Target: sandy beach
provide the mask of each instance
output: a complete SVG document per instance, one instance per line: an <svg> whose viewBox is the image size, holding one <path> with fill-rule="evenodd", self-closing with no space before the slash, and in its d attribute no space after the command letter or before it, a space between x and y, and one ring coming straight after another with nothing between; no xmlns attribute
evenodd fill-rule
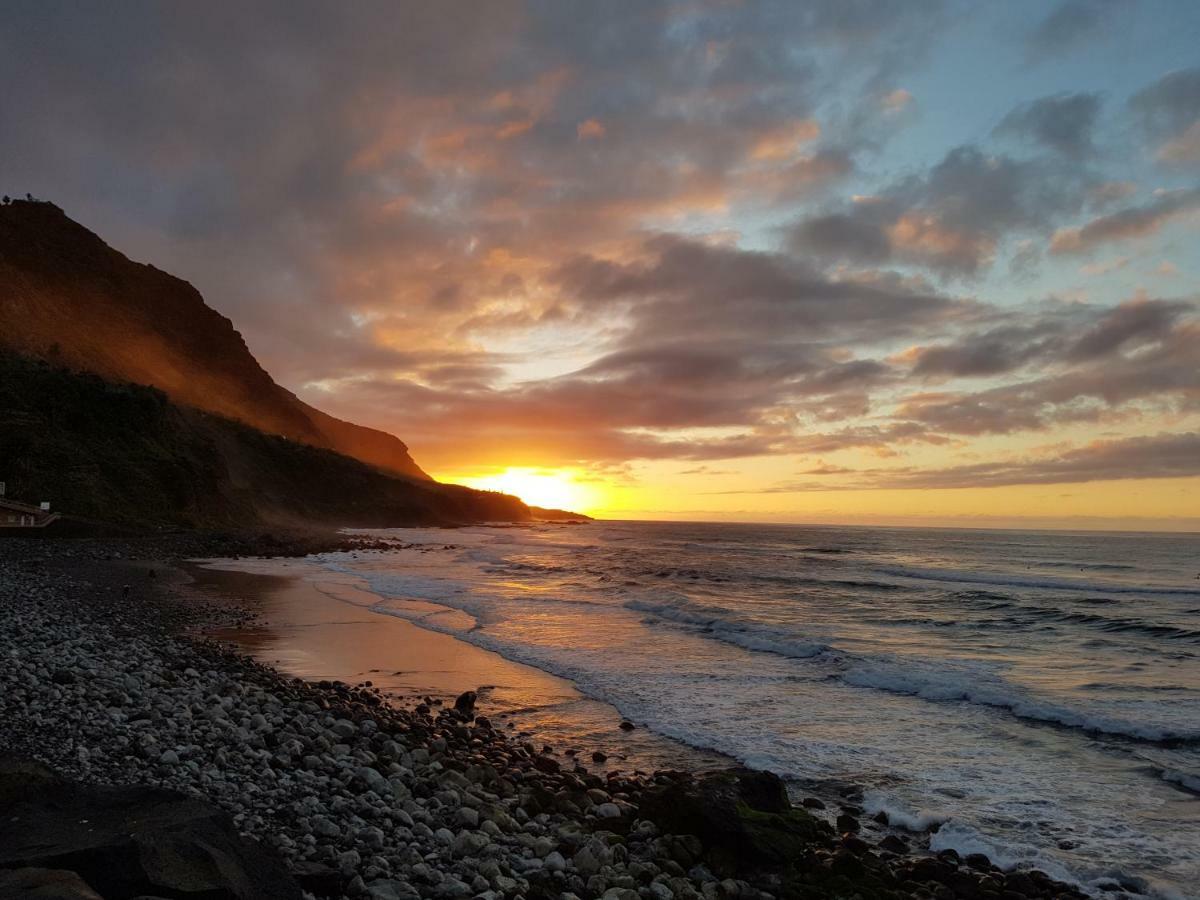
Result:
<svg viewBox="0 0 1200 900"><path fill-rule="evenodd" d="M480 710L521 738L533 737L588 759L597 771L685 768L698 772L733 766L730 757L697 749L643 728L621 729L622 716L610 705L584 696L571 682L407 620L371 610L384 600L367 589L362 578L332 573L303 559L260 558L189 561L180 567L190 581L186 588L202 596L241 602L257 614L251 622L208 630L206 636L230 643L262 663L310 681L368 682L392 702L409 705L450 700L465 691L476 691ZM441 618L466 615L437 605L413 600L408 605Z"/></svg>

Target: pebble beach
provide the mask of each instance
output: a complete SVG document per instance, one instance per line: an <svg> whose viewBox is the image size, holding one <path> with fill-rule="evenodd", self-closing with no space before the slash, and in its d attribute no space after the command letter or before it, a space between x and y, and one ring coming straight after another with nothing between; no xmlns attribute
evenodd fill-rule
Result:
<svg viewBox="0 0 1200 900"><path fill-rule="evenodd" d="M305 896L390 898L551 897L563 900L765 900L770 897L1077 897L1083 894L1038 872L1001 871L984 858L924 852L921 835L876 828L866 839L853 788L835 809L815 798L793 808L777 777L740 770L715 773L590 771L591 758L505 732L471 691L403 706L387 701L375 685L297 680L200 634L250 623L256 613L244 605L207 602L168 588L182 577L172 563L189 555L232 555L166 541L10 541L0 546L0 754L42 761L67 777L95 785L149 784L214 804L229 814L237 831L277 856Z"/></svg>

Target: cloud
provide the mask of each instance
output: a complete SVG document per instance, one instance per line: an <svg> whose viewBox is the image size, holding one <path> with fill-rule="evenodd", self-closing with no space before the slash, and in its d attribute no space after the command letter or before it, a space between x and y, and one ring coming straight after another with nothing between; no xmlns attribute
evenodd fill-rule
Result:
<svg viewBox="0 0 1200 900"><path fill-rule="evenodd" d="M894 363L910 365L913 376L936 380L1009 376L1009 381L974 391L959 389L915 392L903 397L891 414L938 434L964 436L1042 431L1065 424L1102 421L1145 402L1183 414L1200 409L1200 320L1194 303L1138 297L1111 308L1068 306L1049 310L1039 318L961 335L954 342L913 347L892 358ZM1027 380L1012 380L1011 374L1023 371Z"/></svg>
<svg viewBox="0 0 1200 900"><path fill-rule="evenodd" d="M1118 6L1118 0L1063 0L1031 31L1027 39L1027 45L1030 56L1036 59L1044 59L1057 56L1080 45L1102 32L1107 19Z"/></svg>
<svg viewBox="0 0 1200 900"><path fill-rule="evenodd" d="M921 107L932 110L945 99L912 74L964 13L937 2L626 3L619 12L590 2L492 3L468 10L439 4L267 2L234 13L195 6L8 4L0 15L0 82L19 88L0 93L0 150L12 188L50 197L124 251L188 278L243 330L252 349L276 376L323 409L399 433L428 467L572 463L618 467L633 459L711 460L772 454L919 454L925 446L953 447L977 434L1043 432L1059 423L1138 414L1186 415L1197 409L1196 319L1190 306L1168 299L1118 306L1034 303L1005 276L1003 304L989 302L991 267L1015 260L1033 272L1054 230L1092 216L1093 222L1058 232L1056 253L1078 253L1130 234L1148 234L1198 203L1190 190L1122 210L1141 172L1114 171L1094 146L1100 99L1088 89L1040 98L1013 110L992 136L960 147L921 143L926 161L882 151L917 115L907 85L922 84ZM1166 77L1131 100L1132 113L1163 163L1188 163L1195 119L1187 71ZM1038 24L1035 45L1060 48L1099 33L1106 4L1067 2Z"/></svg>
<svg viewBox="0 0 1200 900"><path fill-rule="evenodd" d="M1001 241L1014 234L1044 231L1057 219L1082 209L1093 179L1083 168L1062 159L1018 159L986 152L977 146L962 146L951 151L925 173L901 179L863 203L801 219L787 231L791 247L824 260L876 265L891 262L923 266L943 275L974 275L992 264Z"/></svg>
<svg viewBox="0 0 1200 900"><path fill-rule="evenodd" d="M1200 188L1164 191L1149 202L1096 218L1079 227L1060 229L1054 233L1049 248L1052 254L1067 255L1087 253L1104 244L1144 237L1155 234L1169 222L1200 209Z"/></svg>
<svg viewBox="0 0 1200 900"><path fill-rule="evenodd" d="M1119 480L1200 477L1200 435L1194 432L1164 433L1156 435L1099 440L1051 455L1021 457L1008 461L993 461L936 468L895 467L864 469L822 465L798 473L807 476L834 477L834 481L816 480L784 483L761 489L721 491L726 494L763 493L803 493L821 491L866 490L918 490L961 489L1048 484L1068 484Z"/></svg>
<svg viewBox="0 0 1200 900"><path fill-rule="evenodd" d="M579 124L576 129L577 136L580 140L597 139L604 136L606 130L603 124L597 119L592 118L584 121Z"/></svg>
<svg viewBox="0 0 1200 900"><path fill-rule="evenodd" d="M553 274L554 282L576 300L591 307L630 304L639 329L648 333L679 334L729 341L740 335L752 335L767 347L780 335L796 334L819 338L868 328L878 336L906 333L921 324L972 315L972 304L931 292L885 285L831 279L793 256L710 244L664 235L646 241L638 258L627 262L581 256L568 261Z"/></svg>
<svg viewBox="0 0 1200 900"><path fill-rule="evenodd" d="M1186 303L1138 298L1115 308L1077 338L1066 351L1069 360L1087 360L1109 356L1130 345L1161 342L1169 336L1176 321L1192 308Z"/></svg>
<svg viewBox="0 0 1200 900"><path fill-rule="evenodd" d="M1139 123L1147 140L1156 145L1156 155L1161 162L1176 166L1193 166L1200 163L1200 67L1172 71L1130 98L1129 107Z"/></svg>
<svg viewBox="0 0 1200 900"><path fill-rule="evenodd" d="M873 264L888 261L892 254L892 246L885 229L867 216L858 216L852 213L833 213L805 219L797 224L792 233L793 244L800 250L812 252L823 258L835 261L849 260L857 262Z"/></svg>
<svg viewBox="0 0 1200 900"><path fill-rule="evenodd" d="M919 489L986 487L1032 484L1062 484L1117 480L1191 477L1200 475L1200 433L1187 432L1094 441L1086 445L1069 449L1055 455L1041 458L1021 458L1011 462L987 462L936 469L868 473L864 482L875 487Z"/></svg>
<svg viewBox="0 0 1200 900"><path fill-rule="evenodd" d="M1197 120L1182 133L1166 141L1160 148L1158 152L1158 159L1166 163L1179 166L1200 164L1200 120Z"/></svg>
<svg viewBox="0 0 1200 900"><path fill-rule="evenodd" d="M996 134L1016 136L1030 140L1071 159L1082 160L1094 154L1093 132L1101 104L1100 95L1093 93L1068 93L1064 92L1046 97L1021 105L1009 113L996 128Z"/></svg>
<svg viewBox="0 0 1200 900"><path fill-rule="evenodd" d="M1031 325L1009 325L974 334L966 335L951 344L931 345L912 348L900 357L907 362L911 362L913 375L928 377L949 377L962 378L992 376L1010 372L1028 363L1059 351L1063 344L1064 323L1053 319L1046 319Z"/></svg>
<svg viewBox="0 0 1200 900"><path fill-rule="evenodd" d="M899 88L887 92L880 100L881 104L886 112L890 114L897 114L910 107L914 100L913 96L907 89Z"/></svg>

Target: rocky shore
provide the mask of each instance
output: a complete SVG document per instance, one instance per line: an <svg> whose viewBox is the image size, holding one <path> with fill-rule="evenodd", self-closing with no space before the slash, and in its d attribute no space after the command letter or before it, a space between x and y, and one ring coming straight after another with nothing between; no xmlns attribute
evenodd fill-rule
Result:
<svg viewBox="0 0 1200 900"><path fill-rule="evenodd" d="M10 815L18 802L26 819L53 830L51 795L84 804L89 789L150 791L157 805L199 803L165 821L203 820L221 850L204 885L191 873L155 890L165 897L486 898L558 898L562 900L765 900L769 898L1003 898L1084 896L1038 872L1001 872L984 857L922 854L897 833L872 842L861 835L853 792L833 825L790 803L781 781L769 774L734 769L719 774L588 772L588 753L573 755L507 735L468 694L396 709L371 684L301 683L193 634L198 626L237 623L245 610L187 603L150 587L169 581L168 560L184 556L313 551L321 542L244 545L236 540L184 536L154 541L0 541L0 722L0 821L0 885L55 868L61 892L10 896L147 897L146 885L101 879L95 861L108 845L96 837L118 803L94 801L88 866L66 845L32 860L27 829ZM230 876L246 858L245 868L271 874L271 886ZM23 779L41 779L46 791L5 792ZM111 869L155 854L113 855ZM82 816L64 799L64 821ZM37 759L59 774L28 766ZM171 845L179 858L193 851Z"/></svg>

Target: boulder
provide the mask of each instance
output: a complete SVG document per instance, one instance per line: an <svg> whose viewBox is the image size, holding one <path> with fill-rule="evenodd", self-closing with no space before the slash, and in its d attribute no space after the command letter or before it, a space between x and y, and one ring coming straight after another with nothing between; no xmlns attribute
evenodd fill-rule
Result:
<svg viewBox="0 0 1200 900"><path fill-rule="evenodd" d="M202 900L300 900L301 891L278 858L254 842L240 836L229 817L216 806L169 790L142 786L89 786L65 780L40 763L0 756L0 869L55 869L77 873L90 888L104 897L162 896Z"/></svg>
<svg viewBox="0 0 1200 900"><path fill-rule="evenodd" d="M21 868L0 871L0 900L80 900L103 900L78 874L70 871L36 868Z"/></svg>
<svg viewBox="0 0 1200 900"><path fill-rule="evenodd" d="M746 868L785 867L792 864L814 845L828 846L833 835L829 827L801 808L792 807L781 780L773 774L738 768L687 780L676 780L646 791L641 800L640 817L654 822L663 832L694 835L700 840L713 863L725 872L736 872Z"/></svg>
<svg viewBox="0 0 1200 900"><path fill-rule="evenodd" d="M460 713L469 717L473 715L477 699L477 693L474 691L465 691L456 698L454 705L454 709Z"/></svg>

